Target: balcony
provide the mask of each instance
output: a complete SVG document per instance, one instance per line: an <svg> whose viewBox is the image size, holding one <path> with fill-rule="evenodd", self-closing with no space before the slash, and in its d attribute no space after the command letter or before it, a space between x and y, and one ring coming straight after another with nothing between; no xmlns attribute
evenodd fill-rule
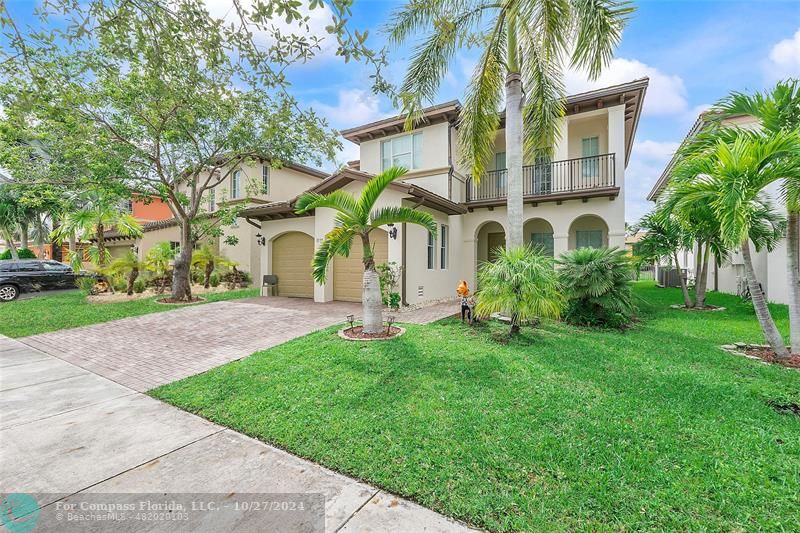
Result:
<svg viewBox="0 0 800 533"><path fill-rule="evenodd" d="M616 184L615 168L615 153L523 166L523 195L526 202L555 201L570 199L581 199L600 196L617 196L619 189ZM471 207L502 205L507 197L507 169L488 171L477 184L469 177L466 186L466 202Z"/></svg>

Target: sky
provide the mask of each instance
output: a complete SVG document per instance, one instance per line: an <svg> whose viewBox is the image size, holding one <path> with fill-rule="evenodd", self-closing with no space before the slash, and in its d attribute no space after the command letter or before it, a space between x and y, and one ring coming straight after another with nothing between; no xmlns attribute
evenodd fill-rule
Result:
<svg viewBox="0 0 800 533"><path fill-rule="evenodd" d="M629 22L614 58L598 80L590 82L577 72L568 72L566 78L568 93L616 84L647 76L650 81L630 162L626 170L626 221L633 223L652 206L645 198L671 156L701 111L732 91L750 92L763 90L788 77L800 78L800 0L639 0L634 2L637 9ZM346 63L335 55L335 47L328 36L328 45L308 64L294 66L290 71L291 91L302 105L311 107L327 118L334 128L344 129L396 114L388 99L372 94L369 80L370 68L358 63ZM402 0L354 0L352 27L371 31L369 42L373 47L383 46L383 29L393 11L403 4ZM437 101L462 98L475 62L476 51L465 50L458 53L442 86ZM390 50L389 81L401 82L412 47ZM325 37L325 26L330 22L330 11L326 8L311 11L310 32ZM230 0L205 0L212 14L223 18L230 10ZM345 140L336 163L358 158L358 147ZM33 0L7 0L12 11L24 17Z"/></svg>

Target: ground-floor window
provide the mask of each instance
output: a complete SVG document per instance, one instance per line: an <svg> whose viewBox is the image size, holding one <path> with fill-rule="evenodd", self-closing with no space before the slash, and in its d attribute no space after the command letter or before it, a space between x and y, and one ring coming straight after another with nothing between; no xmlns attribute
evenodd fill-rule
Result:
<svg viewBox="0 0 800 533"><path fill-rule="evenodd" d="M603 245L603 230L576 230L576 248L601 248Z"/></svg>
<svg viewBox="0 0 800 533"><path fill-rule="evenodd" d="M445 270L448 266L448 257L449 235L449 228L447 225L441 224L440 247L440 269Z"/></svg>
<svg viewBox="0 0 800 533"><path fill-rule="evenodd" d="M553 233L549 232L532 232L530 241L533 247L538 250L543 254L552 257L554 256L554 242Z"/></svg>
<svg viewBox="0 0 800 533"><path fill-rule="evenodd" d="M432 232L428 232L427 251L427 269L435 269L435 238Z"/></svg>

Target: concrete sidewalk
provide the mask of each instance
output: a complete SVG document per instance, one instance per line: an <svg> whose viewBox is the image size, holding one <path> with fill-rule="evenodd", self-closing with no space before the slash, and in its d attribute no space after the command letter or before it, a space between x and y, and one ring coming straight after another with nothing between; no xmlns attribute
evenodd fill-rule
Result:
<svg viewBox="0 0 800 533"><path fill-rule="evenodd" d="M54 495L39 503L42 507L87 493L322 493L325 498L325 531L469 531L466 527L432 511L192 415L16 341L0 335L0 493L50 493ZM296 530L284 524L260 524L264 530ZM134 522L112 528L122 531L138 531Z"/></svg>

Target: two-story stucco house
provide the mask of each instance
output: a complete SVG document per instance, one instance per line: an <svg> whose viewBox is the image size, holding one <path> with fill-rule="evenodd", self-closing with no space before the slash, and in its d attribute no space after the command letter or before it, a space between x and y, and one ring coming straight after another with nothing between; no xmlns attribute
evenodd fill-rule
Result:
<svg viewBox="0 0 800 533"><path fill-rule="evenodd" d="M753 264L757 277L763 288L767 299L772 302L788 304L787 250L786 239L782 240L772 252L765 250L758 251L753 250ZM708 288L731 294L736 294L745 289L744 261L741 252L734 250L719 266L712 256L709 271ZM676 162L674 155L648 195L648 199L656 203L668 186L671 176L671 172ZM723 126L752 129L761 127L757 118L747 115L739 115L720 121ZM763 194L770 199L776 211L786 216L785 204L781 200L781 183L776 182L768 186ZM710 111L700 115L682 143L684 145L714 122ZM686 269L689 277L695 277L695 259L697 251L696 246L692 249L684 250L681 267Z"/></svg>
<svg viewBox="0 0 800 533"><path fill-rule="evenodd" d="M478 180L458 165L457 145L459 101L452 101L425 109L425 121L412 131L404 131L402 117L394 117L344 130L342 136L360 146L360 160L315 184L308 190L324 193L339 189L358 194L370 177L393 165L410 169L403 179L393 184L380 199L381 205L403 205L426 211L435 217L440 229L435 237L419 226L404 224L373 235L377 263L394 262L404 268L400 289L403 303L412 304L452 297L459 280L466 279L474 289L479 264L492 260L492 250L504 244L507 223L505 154L503 125L496 133L494 166ZM625 230L625 170L630 156L648 82L647 78L567 97L566 116L560 124L560 138L551 161L527 161L524 168L524 236L555 256L571 249L587 246L624 247ZM260 224L261 273L278 275L278 295L312 298L319 302L334 300L358 301L361 296L362 270L359 247L354 247L349 258L336 257L325 285L314 284L311 277L311 261L316 247L334 226L334 211L324 208L300 217L294 212L296 197L288 197L243 211L245 222Z"/></svg>

